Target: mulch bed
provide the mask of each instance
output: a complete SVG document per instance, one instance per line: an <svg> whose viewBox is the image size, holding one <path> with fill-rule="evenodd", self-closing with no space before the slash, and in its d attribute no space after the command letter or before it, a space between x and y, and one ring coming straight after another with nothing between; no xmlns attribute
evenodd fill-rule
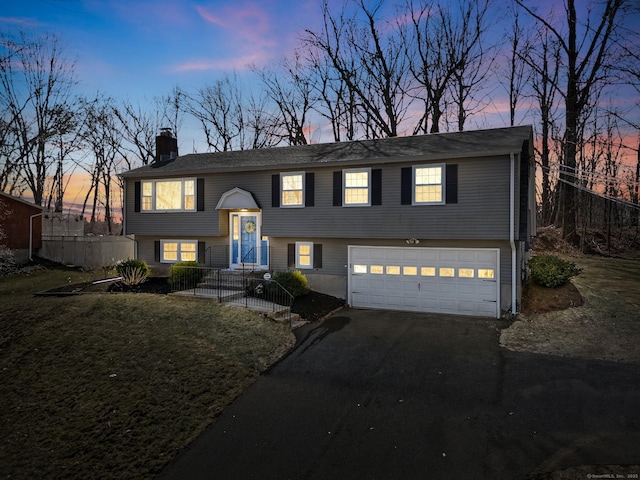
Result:
<svg viewBox="0 0 640 480"><path fill-rule="evenodd" d="M546 312L562 310L583 305L584 301L581 295L575 286L570 282L560 287L552 288L541 286L531 280L525 287L523 294L523 301L521 310L523 314L546 313Z"/></svg>

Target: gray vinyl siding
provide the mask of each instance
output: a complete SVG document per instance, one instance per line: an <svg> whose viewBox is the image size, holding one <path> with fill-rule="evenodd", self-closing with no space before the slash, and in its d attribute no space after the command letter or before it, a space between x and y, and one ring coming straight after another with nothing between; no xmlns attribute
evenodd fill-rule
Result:
<svg viewBox="0 0 640 480"><path fill-rule="evenodd" d="M205 212L153 213L134 212L134 192L133 181L127 180L126 234L161 235L194 235L215 236L228 234L228 211L217 211L215 208L222 194L233 188L238 187L252 193L263 214L262 233L271 237L298 236L332 238L360 238L497 239L509 239L509 156L500 158L459 160L453 163L458 164L458 203L439 205L401 205L401 168L423 163L418 160L411 163L381 165L382 173L382 205L363 207L333 206L333 172L340 169L328 167L304 170L315 175L315 206L299 208L275 208L271 206L271 176L285 170L236 172L202 175L205 180Z"/></svg>
<svg viewBox="0 0 640 480"><path fill-rule="evenodd" d="M271 208L270 201L263 208L263 234L271 236L282 236L297 235L339 238L383 238L478 239L509 239L509 156L501 158L478 160L474 159L451 162L458 165L458 203L439 205L401 205L401 168L422 163L382 165L382 205L363 207L333 206L333 171L338 169L327 168L305 171L315 173L315 206L302 208Z"/></svg>
<svg viewBox="0 0 640 480"><path fill-rule="evenodd" d="M373 239L360 239L356 238L348 239L293 237L270 239L271 255L271 268L275 270L287 270L287 244L292 244L296 242L310 242L322 244L322 268L300 270L304 273L311 273L331 275L341 275L346 276L348 272L348 246L352 245L421 248L429 247L434 248L500 248L500 284L505 285L510 285L511 279L511 249L508 241L446 240L421 240L419 246L409 247L405 240L393 240L377 238Z"/></svg>
<svg viewBox="0 0 640 480"><path fill-rule="evenodd" d="M221 230L228 229L228 220L224 220L215 209L219 197L212 185L212 176L202 176L205 180L205 194L204 211L166 213L144 212L135 212L135 179L126 179L126 203L125 207L126 217L125 226L126 230L125 234L144 235L162 235L164 239L168 236L182 236L186 235L197 236L215 236L220 235Z"/></svg>
<svg viewBox="0 0 640 480"><path fill-rule="evenodd" d="M183 235L139 236L135 236L137 253L137 258L145 261L150 268L152 276L164 276L168 275L171 264L158 262L155 261L155 242L162 240L194 240L205 243L205 249L210 247L219 246L226 246L228 242L226 237L205 237L193 235ZM197 261L202 262L205 260L200 258Z"/></svg>

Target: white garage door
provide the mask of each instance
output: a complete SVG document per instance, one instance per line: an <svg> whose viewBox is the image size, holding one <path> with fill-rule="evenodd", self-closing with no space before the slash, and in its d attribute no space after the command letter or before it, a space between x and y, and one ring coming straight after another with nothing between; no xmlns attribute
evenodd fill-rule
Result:
<svg viewBox="0 0 640 480"><path fill-rule="evenodd" d="M499 317L499 249L486 249L420 248L349 246L349 304L355 307L376 308L385 309Z"/></svg>

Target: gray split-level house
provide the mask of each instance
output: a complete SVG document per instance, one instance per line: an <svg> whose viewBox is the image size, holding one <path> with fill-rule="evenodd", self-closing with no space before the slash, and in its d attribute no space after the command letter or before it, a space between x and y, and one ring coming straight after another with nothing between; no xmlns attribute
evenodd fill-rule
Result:
<svg viewBox="0 0 640 480"><path fill-rule="evenodd" d="M146 261L157 275L176 261L195 260L202 264L228 269L300 270L305 274L312 289L346 299L350 306L499 317L505 312L518 312L531 240L535 233L535 202L532 127L516 127L298 146L177 156L177 140L166 130L159 136L156 162L121 174L125 182L124 232L135 237L137 257Z"/></svg>

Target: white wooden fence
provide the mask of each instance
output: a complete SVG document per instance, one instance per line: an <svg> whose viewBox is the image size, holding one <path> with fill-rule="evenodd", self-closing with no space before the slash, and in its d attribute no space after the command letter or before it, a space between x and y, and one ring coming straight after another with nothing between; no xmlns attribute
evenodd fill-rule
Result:
<svg viewBox="0 0 640 480"><path fill-rule="evenodd" d="M82 267L89 269L95 269L114 265L117 261L135 257L135 242L132 238L120 236L42 236L42 247L37 253L40 257L67 265Z"/></svg>

